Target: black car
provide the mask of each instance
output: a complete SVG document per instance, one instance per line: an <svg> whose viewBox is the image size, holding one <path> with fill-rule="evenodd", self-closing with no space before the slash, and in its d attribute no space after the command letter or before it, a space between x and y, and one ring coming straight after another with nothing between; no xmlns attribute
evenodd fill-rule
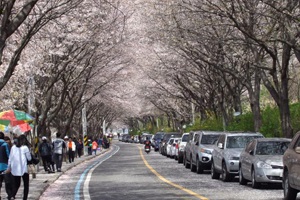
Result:
<svg viewBox="0 0 300 200"><path fill-rule="evenodd" d="M171 138L181 137L182 134L178 132L167 132L169 133L165 133L163 138L160 144L159 151L161 154L166 156L167 151L166 149L168 140Z"/></svg>

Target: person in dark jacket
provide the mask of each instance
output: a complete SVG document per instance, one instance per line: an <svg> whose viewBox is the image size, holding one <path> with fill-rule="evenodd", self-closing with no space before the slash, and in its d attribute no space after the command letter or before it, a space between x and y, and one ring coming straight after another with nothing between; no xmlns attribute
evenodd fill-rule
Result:
<svg viewBox="0 0 300 200"><path fill-rule="evenodd" d="M46 171L48 171L48 173L53 173L55 169L51 170L52 154L52 150L51 146L47 140L47 139L44 135L42 138L42 142L39 146L39 153L42 159L43 164L45 172Z"/></svg>
<svg viewBox="0 0 300 200"><path fill-rule="evenodd" d="M5 142L4 137L4 133L2 132L0 132L0 175L0 199L1 197L1 190L3 181L5 181L6 176L5 174L1 174L3 173L7 170L8 166L8 162L10 151L9 145ZM11 192L10 194L9 190L6 190L7 193L9 198L11 198ZM6 188L8 187L5 184Z"/></svg>
<svg viewBox="0 0 300 200"><path fill-rule="evenodd" d="M76 144L76 148L78 153L79 159L81 157L83 148L84 148L83 144L81 139L79 137L77 145Z"/></svg>

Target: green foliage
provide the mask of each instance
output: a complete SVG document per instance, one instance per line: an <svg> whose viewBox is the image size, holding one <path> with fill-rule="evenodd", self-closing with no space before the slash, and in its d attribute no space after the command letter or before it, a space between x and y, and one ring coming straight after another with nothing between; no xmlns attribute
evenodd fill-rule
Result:
<svg viewBox="0 0 300 200"><path fill-rule="evenodd" d="M263 109L261 113L262 117L262 125L259 131L266 137L281 137L283 136L281 127L279 111L277 107L268 105ZM245 112L241 116L235 117L233 119L225 129L228 131L243 131L254 132L254 125L253 114L250 112ZM224 131L222 119L218 119L214 117L211 117L203 121L198 118L195 120L195 124L191 125L187 125L183 132L187 132L199 130ZM300 131L300 103L290 104L291 123L294 131L294 133ZM157 128L158 127L147 126L148 131L153 134L160 131L168 132L173 131L172 128L166 126ZM135 132L139 133L137 129Z"/></svg>
<svg viewBox="0 0 300 200"><path fill-rule="evenodd" d="M268 106L263 110L262 115L262 125L260 129L260 132L266 137L280 137L282 136L281 129L279 112L278 107L274 108L270 106Z"/></svg>
<svg viewBox="0 0 300 200"><path fill-rule="evenodd" d="M230 123L226 129L226 130L231 131L241 131L252 132L254 131L254 127L253 114L250 112L246 113L243 113L245 114L233 118L233 121L231 122Z"/></svg>
<svg viewBox="0 0 300 200"><path fill-rule="evenodd" d="M290 106L291 122L293 129L294 134L298 132L299 130L300 132L300 103L295 103Z"/></svg>

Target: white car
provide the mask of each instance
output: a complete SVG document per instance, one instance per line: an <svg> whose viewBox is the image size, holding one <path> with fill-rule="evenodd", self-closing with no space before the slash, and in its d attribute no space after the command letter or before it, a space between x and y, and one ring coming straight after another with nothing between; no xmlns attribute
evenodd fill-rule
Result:
<svg viewBox="0 0 300 200"><path fill-rule="evenodd" d="M181 138L174 138L174 140L173 144L171 148L171 158L174 158L176 161L178 158L178 156L179 144L181 140Z"/></svg>
<svg viewBox="0 0 300 200"><path fill-rule="evenodd" d="M170 138L167 143L166 149L167 151L166 150L166 155L167 157L171 157L171 148L173 144L174 140L174 138Z"/></svg>
<svg viewBox="0 0 300 200"><path fill-rule="evenodd" d="M186 145L189 138L189 133L184 133L182 136L180 141L179 142L178 147L179 145L177 155L178 163L183 163L183 156L185 148Z"/></svg>

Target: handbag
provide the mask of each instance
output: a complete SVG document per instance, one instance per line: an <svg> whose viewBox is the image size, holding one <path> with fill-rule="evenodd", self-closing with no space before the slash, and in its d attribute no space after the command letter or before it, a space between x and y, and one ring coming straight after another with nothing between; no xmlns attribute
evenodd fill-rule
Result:
<svg viewBox="0 0 300 200"><path fill-rule="evenodd" d="M32 164L37 165L39 162L39 158L34 156L31 152L31 158L33 159L29 160L31 161L27 160L27 164L29 165Z"/></svg>

